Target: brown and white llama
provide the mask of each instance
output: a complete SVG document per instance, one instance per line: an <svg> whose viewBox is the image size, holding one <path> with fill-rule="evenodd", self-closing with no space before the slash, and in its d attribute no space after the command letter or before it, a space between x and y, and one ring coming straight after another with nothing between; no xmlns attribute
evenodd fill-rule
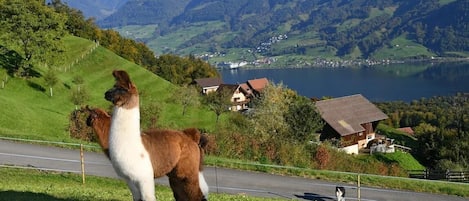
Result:
<svg viewBox="0 0 469 201"><path fill-rule="evenodd" d="M109 133L111 117L105 110L98 108L92 109L86 106L86 110L89 114L85 124L93 128L94 132L98 137L98 142L106 155L109 159ZM199 182L201 187L206 189L201 189L205 197L209 191L203 176L203 165L204 149L207 144L207 138L200 134L199 130L194 128L189 128L182 131L187 137L191 138L193 142L198 143L200 156L199 161ZM193 196L183 190L186 183L184 179L187 175L175 173L171 174L168 171L167 176L173 178L177 175L183 175L178 178L172 179L172 183L171 187L174 193L174 197L178 200L183 200L184 197L196 197L198 196ZM166 143L161 133L172 132L168 130L161 130L161 132L157 132L151 130L143 132L151 136L150 140L155 141L155 145L161 146ZM150 153L150 158L154 161L161 161L166 159L157 158ZM183 151L180 155L194 154L194 152ZM155 168L164 169L158 166L154 166L154 172L162 172L155 169ZM192 164L184 167L187 168L193 168L196 164ZM159 175L155 174L154 177L158 178L165 175ZM146 138L142 138L142 142L146 140ZM192 150L181 148L184 150L194 151ZM181 181L184 185L178 185ZM185 158L183 155L178 158ZM185 170L178 170L181 171L188 172ZM178 186L181 190L176 189ZM194 191L193 189L188 191ZM204 201L204 198L200 199ZM160 136L153 136L158 135Z"/></svg>
<svg viewBox="0 0 469 201"><path fill-rule="evenodd" d="M160 177L164 175L168 175L171 187L176 200L192 200L196 201L205 200L208 192L208 187L204 179L202 174L199 170L201 161L201 150L194 139L200 140L200 132L195 134L188 130L186 135L182 132L173 130L160 130L156 129L140 132L140 121L139 100L137 88L131 81L126 71L116 71L112 72L116 80L114 87L108 90L105 94L105 99L113 103L114 107L110 122L109 137L109 157L114 168L119 175L125 179L132 193L134 200L155 200L154 193L154 186L153 177Z"/></svg>

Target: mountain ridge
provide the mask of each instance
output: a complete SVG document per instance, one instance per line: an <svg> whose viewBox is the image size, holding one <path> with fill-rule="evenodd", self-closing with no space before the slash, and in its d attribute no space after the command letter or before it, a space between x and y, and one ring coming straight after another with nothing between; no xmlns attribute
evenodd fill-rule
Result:
<svg viewBox="0 0 469 201"><path fill-rule="evenodd" d="M144 42L158 54L171 53L182 55L193 54L236 53L236 50L249 51L257 54L249 59L249 54L238 56L238 60L254 60L259 58L291 55L303 57L314 56L326 58L359 59L402 59L429 58L437 56L446 57L467 57L469 50L469 34L468 23L464 16L469 15L469 2L462 0L442 0L438 1L396 0L389 1L363 0L260 0L256 1L238 0L187 0L176 3L166 0L139 0L129 1L113 14L97 23L102 27L117 29L122 33L134 31L129 26L153 27L146 30L146 37L134 39ZM269 42L270 38L280 34L288 35L289 39L276 44ZM416 46L418 50L410 54L401 55L398 53L403 46ZM394 44L401 39L405 39L406 44ZM203 30L196 30L199 26ZM268 44L264 48L261 44Z"/></svg>

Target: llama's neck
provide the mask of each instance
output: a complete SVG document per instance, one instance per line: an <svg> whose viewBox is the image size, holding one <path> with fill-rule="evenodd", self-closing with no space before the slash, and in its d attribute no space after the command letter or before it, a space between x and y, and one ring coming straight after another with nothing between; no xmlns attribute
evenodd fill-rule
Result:
<svg viewBox="0 0 469 201"><path fill-rule="evenodd" d="M103 149L108 149L109 147L108 143L109 141L110 123L110 118L101 118L99 119L95 119L95 121L92 126L95 132L99 139L99 143Z"/></svg>
<svg viewBox="0 0 469 201"><path fill-rule="evenodd" d="M129 140L134 139L138 139L140 142L140 114L139 107L133 107L128 109L123 107L114 107L111 123L110 132L110 138L117 138L121 139L123 138Z"/></svg>

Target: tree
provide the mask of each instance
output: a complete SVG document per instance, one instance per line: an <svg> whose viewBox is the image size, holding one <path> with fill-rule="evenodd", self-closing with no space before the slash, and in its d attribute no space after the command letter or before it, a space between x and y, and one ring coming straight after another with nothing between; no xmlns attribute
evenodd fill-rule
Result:
<svg viewBox="0 0 469 201"><path fill-rule="evenodd" d="M317 111L315 106L313 102L305 97L299 97L293 101L289 106L287 113L285 115L285 119L290 129L289 133L292 139L302 142L312 140L315 132L322 128L323 124L322 119L320 115Z"/></svg>
<svg viewBox="0 0 469 201"><path fill-rule="evenodd" d="M80 106L84 104L89 98L89 95L85 89L83 88L80 89L79 85L74 91L73 89L71 96L71 100L75 106L75 110L78 110L78 106Z"/></svg>
<svg viewBox="0 0 469 201"><path fill-rule="evenodd" d="M199 104L200 103L199 98L199 93L197 89L193 86L182 86L184 87L179 87L172 95L170 99L173 102L181 104L183 107L182 115L184 116L189 106L195 106Z"/></svg>
<svg viewBox="0 0 469 201"><path fill-rule="evenodd" d="M148 104L142 105L140 111L141 111L142 127L145 128L155 128L157 127L157 123L161 113L161 108L160 104L156 101L149 100Z"/></svg>
<svg viewBox="0 0 469 201"><path fill-rule="evenodd" d="M8 47L15 50L23 57L23 61L21 65L15 73L20 76L27 77L31 76L33 66L40 63L52 65L60 61L59 58L64 49L61 40L65 33L64 25L65 21L65 17L57 13L52 9L44 5L44 1L36 0L0 0L0 41Z"/></svg>
<svg viewBox="0 0 469 201"><path fill-rule="evenodd" d="M47 86L49 87L50 91L50 95L52 98L53 94L53 86L55 86L58 82L59 80L55 72L51 69L50 69L45 73L44 78L44 80Z"/></svg>
<svg viewBox="0 0 469 201"><path fill-rule="evenodd" d="M72 82L77 85L77 91L79 92L81 88L81 86L84 82L83 78L81 76L77 75L78 76L74 76Z"/></svg>
<svg viewBox="0 0 469 201"><path fill-rule="evenodd" d="M250 119L253 126L253 130L252 133L258 134L258 139L262 142L266 142L270 139L274 138L279 139L284 139L289 129L289 126L284 117L293 98L297 94L291 90L284 87L283 84L268 84L263 90L259 98L254 100L253 105L254 111Z"/></svg>
<svg viewBox="0 0 469 201"><path fill-rule="evenodd" d="M229 111L229 107L232 105L231 100L230 100L232 95L229 90L217 90L216 92L212 92L207 94L204 97L204 102L209 108L211 110L216 113L216 122L218 123L220 115L224 113Z"/></svg>

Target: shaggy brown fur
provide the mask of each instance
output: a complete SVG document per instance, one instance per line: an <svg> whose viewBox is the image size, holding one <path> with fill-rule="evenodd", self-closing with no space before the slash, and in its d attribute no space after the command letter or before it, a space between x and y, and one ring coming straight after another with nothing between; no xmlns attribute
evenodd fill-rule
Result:
<svg viewBox="0 0 469 201"><path fill-rule="evenodd" d="M100 145L107 158L110 159L109 152L109 133L111 120L111 116L105 111L101 109L98 108L94 109L90 109L87 105L86 110L89 115L86 121L87 126L89 126L93 128L94 132L98 137L98 142Z"/></svg>

